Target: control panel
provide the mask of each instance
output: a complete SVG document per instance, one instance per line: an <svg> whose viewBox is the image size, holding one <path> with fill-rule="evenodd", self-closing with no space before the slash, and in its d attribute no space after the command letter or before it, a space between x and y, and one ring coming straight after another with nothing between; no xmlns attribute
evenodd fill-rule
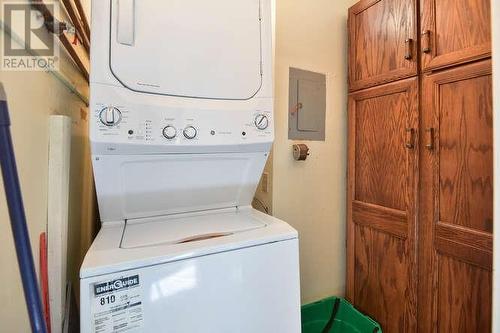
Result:
<svg viewBox="0 0 500 333"><path fill-rule="evenodd" d="M118 149L117 144L145 144L155 146L208 146L237 145L257 143L269 143L273 140L272 115L272 106L268 108L262 107L243 110L221 110L216 108L205 110L195 110L177 109L170 107L161 108L152 106L139 107L135 106L94 104L94 120L92 127L92 140L107 145L107 150Z"/></svg>

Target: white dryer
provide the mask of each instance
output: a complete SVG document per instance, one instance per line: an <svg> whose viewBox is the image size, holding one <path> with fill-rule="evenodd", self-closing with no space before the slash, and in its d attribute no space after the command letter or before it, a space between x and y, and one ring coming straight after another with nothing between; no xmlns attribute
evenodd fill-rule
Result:
<svg viewBox="0 0 500 333"><path fill-rule="evenodd" d="M215 332L300 332L300 306L298 240L297 232L284 222L252 209L251 202L273 141L272 35L270 0L92 0L91 115L90 133L94 173L102 227L85 258L80 271L80 296L81 332Z"/></svg>

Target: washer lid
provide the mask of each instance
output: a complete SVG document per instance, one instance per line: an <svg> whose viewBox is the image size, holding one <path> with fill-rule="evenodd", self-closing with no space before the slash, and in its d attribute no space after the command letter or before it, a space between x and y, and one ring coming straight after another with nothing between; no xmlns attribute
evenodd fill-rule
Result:
<svg viewBox="0 0 500 333"><path fill-rule="evenodd" d="M110 68L116 78L126 87L135 91L165 95L200 98L245 100L254 96L260 89L262 83L261 28L260 0L161 0L111 0Z"/></svg>
<svg viewBox="0 0 500 333"><path fill-rule="evenodd" d="M228 212L214 214L206 213L202 215L196 214L179 217L171 216L127 221L124 230L120 247L124 249L138 248L151 246L181 244L234 235L235 234L266 227L266 223L260 220L254 215L237 213L233 210L228 210Z"/></svg>
<svg viewBox="0 0 500 333"><path fill-rule="evenodd" d="M80 277L84 278L106 274L187 259L238 250L244 248L272 244L283 241L297 240L297 231L286 223L249 207L242 207L238 209L229 209L186 214L177 218L157 218L142 222L129 220L126 226L124 222L104 223L90 249L87 253L80 269ZM181 239L186 235L195 235L199 231L214 231L221 230L234 232L227 236L174 244L170 243L147 246L159 242L177 239ZM177 236L171 238L168 232L175 232ZM214 225L210 227L208 221L215 223L220 227ZM227 225L230 221L234 223L234 227ZM168 227L172 221L176 226ZM127 245L132 248L122 248Z"/></svg>

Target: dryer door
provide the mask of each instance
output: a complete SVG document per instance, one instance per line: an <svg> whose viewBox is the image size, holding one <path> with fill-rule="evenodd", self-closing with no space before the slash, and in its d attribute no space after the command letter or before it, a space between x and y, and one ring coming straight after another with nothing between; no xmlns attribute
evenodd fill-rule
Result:
<svg viewBox="0 0 500 333"><path fill-rule="evenodd" d="M111 0L110 68L114 75L123 85L132 90L141 92L165 95L199 98L244 100L253 97L261 88L261 25L260 0L128 0Z"/></svg>

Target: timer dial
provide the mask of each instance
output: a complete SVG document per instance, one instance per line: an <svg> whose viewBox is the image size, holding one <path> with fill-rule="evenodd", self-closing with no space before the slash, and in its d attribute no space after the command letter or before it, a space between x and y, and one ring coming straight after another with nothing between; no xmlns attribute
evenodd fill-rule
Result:
<svg viewBox="0 0 500 333"><path fill-rule="evenodd" d="M105 107L100 111L99 118L102 124L106 125L107 126L115 126L119 124L121 122L122 118L122 114L120 110L118 108L114 107Z"/></svg>

